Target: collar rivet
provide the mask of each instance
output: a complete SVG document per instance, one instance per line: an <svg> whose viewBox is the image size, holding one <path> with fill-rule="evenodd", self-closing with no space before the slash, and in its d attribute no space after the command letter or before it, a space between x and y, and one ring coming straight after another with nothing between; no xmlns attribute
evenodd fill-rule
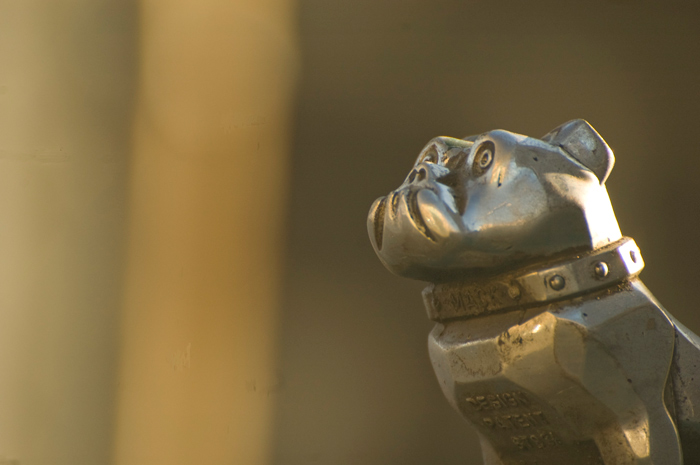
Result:
<svg viewBox="0 0 700 465"><path fill-rule="evenodd" d="M558 275L553 275L549 280L549 284L552 289L557 291L561 290L565 287L566 283L564 278L562 276Z"/></svg>
<svg viewBox="0 0 700 465"><path fill-rule="evenodd" d="M609 268L606 262L602 261L595 263L594 270L594 272L596 276L596 277L601 278L601 279L606 277L607 276L609 272Z"/></svg>

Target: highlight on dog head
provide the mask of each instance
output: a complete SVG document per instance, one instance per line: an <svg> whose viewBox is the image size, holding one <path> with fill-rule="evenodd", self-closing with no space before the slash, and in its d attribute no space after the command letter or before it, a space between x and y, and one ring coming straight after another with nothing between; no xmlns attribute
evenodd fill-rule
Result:
<svg viewBox="0 0 700 465"><path fill-rule="evenodd" d="M462 139L438 137L430 141L420 153L414 166L401 186L375 201L368 216L368 230L372 244L379 258L389 270L401 276L435 282L491 275L549 258L558 254L594 249L620 239L621 235L604 184L614 164L613 153L599 134L585 120L573 120L555 129L540 139L533 138L502 130L496 130Z"/></svg>

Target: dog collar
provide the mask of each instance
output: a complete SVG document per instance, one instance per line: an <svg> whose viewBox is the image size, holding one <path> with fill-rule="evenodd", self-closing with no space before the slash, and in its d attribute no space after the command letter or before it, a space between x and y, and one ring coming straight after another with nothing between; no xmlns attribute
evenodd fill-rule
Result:
<svg viewBox="0 0 700 465"><path fill-rule="evenodd" d="M605 247L567 259L497 276L490 279L461 282L432 284L423 290L423 299L430 319L436 321L478 316L512 308L527 307L581 295L629 280L640 273L644 265L639 249L632 238L624 238Z"/></svg>

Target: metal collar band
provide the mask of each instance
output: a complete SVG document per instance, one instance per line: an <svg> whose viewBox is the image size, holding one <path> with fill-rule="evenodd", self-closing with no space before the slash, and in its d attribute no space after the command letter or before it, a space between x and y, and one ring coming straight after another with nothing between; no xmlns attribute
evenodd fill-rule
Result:
<svg viewBox="0 0 700 465"><path fill-rule="evenodd" d="M628 280L642 270L644 263L635 241L630 238L624 238L606 247L562 261L535 268L524 269L514 273L509 273L485 280L430 285L422 292L429 318L435 321L475 316L491 313L513 307L521 307L558 300L583 294Z"/></svg>

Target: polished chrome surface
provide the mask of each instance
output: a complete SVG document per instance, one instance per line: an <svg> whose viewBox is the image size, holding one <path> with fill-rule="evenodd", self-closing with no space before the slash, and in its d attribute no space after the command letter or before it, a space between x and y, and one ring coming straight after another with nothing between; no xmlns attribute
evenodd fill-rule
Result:
<svg viewBox="0 0 700 465"><path fill-rule="evenodd" d="M427 143L401 187L374 202L368 218L368 231L376 253L388 269L399 275L432 283L422 292L429 318L437 323L429 338L429 352L440 386L451 405L479 431L486 465L700 464L700 339L672 318L637 278L645 264L634 240L621 236L604 184L615 161L611 150L596 131L584 120L573 120L537 139L500 130L461 139L439 137Z"/></svg>

